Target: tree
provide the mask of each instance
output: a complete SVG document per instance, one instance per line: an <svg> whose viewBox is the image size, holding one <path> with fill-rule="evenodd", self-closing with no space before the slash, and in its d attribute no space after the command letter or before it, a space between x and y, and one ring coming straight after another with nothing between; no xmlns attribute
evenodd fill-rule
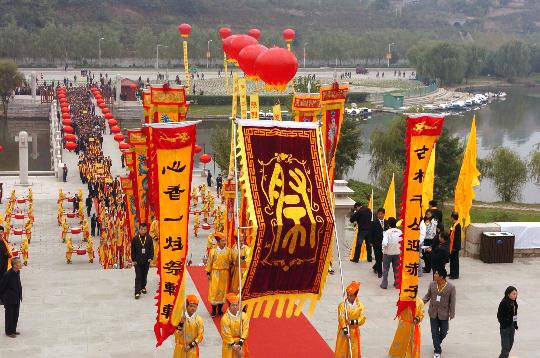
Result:
<svg viewBox="0 0 540 358"><path fill-rule="evenodd" d="M467 64L465 72L465 79L467 80L476 76L482 71L485 65L486 61L487 53L486 49L475 45L465 47L466 55L466 64Z"/></svg>
<svg viewBox="0 0 540 358"><path fill-rule="evenodd" d="M24 80L24 75L18 71L18 68L15 62L9 61L0 61L0 95L2 103L3 109L4 119L7 120L7 115L9 103L13 92L17 86L19 86Z"/></svg>
<svg viewBox="0 0 540 358"><path fill-rule="evenodd" d="M341 127L341 136L336 150L335 167L335 178L337 179L344 178L345 174L354 166L359 155L362 144L361 140L362 130L357 124L355 120L349 117L345 117Z"/></svg>
<svg viewBox="0 0 540 358"><path fill-rule="evenodd" d="M300 76L293 79L293 84L295 92L304 93L309 93L307 92L315 93L319 93L321 85L321 84L320 80L316 79L310 78L307 76ZM309 86L309 90L308 92L308 88Z"/></svg>
<svg viewBox="0 0 540 358"><path fill-rule="evenodd" d="M461 83L465 75L467 67L466 52L463 46L448 42L436 42L432 43L424 42L413 47L409 52L409 60L417 69L417 73L422 76L426 76L433 79L438 79L442 85L448 85Z"/></svg>
<svg viewBox="0 0 540 358"><path fill-rule="evenodd" d="M226 125L226 129L218 128L214 129L211 133L211 137L212 147L214 151L214 160L222 170L228 171L229 167L231 146L231 127Z"/></svg>
<svg viewBox="0 0 540 358"><path fill-rule="evenodd" d="M529 46L520 41L512 41L501 46L496 52L494 58L494 70L497 75L507 79L511 79L529 74L531 67L531 52Z"/></svg>
<svg viewBox="0 0 540 358"><path fill-rule="evenodd" d="M512 202L520 197L522 188L527 180L527 164L520 158L518 154L508 148L500 147L491 152L490 156L484 161L485 176L493 180L497 193L504 202Z"/></svg>
<svg viewBox="0 0 540 358"><path fill-rule="evenodd" d="M528 167L531 180L539 187L540 187L540 147L538 144L535 151L531 152L528 164Z"/></svg>

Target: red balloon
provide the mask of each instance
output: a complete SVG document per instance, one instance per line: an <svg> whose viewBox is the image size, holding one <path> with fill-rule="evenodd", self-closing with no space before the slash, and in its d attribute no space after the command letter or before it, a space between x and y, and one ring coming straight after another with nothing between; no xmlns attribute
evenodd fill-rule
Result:
<svg viewBox="0 0 540 358"><path fill-rule="evenodd" d="M62 115L62 119L71 119L71 117L69 113L63 113Z"/></svg>
<svg viewBox="0 0 540 358"><path fill-rule="evenodd" d="M105 116L106 119L109 120L114 118L112 113L108 112L110 113L106 113Z"/></svg>
<svg viewBox="0 0 540 358"><path fill-rule="evenodd" d="M63 126L63 129L64 133L73 133L74 129L70 126Z"/></svg>
<svg viewBox="0 0 540 358"><path fill-rule="evenodd" d="M252 37L256 39L257 40L259 40L261 33L261 31L259 29L255 28L248 30L247 34Z"/></svg>
<svg viewBox="0 0 540 358"><path fill-rule="evenodd" d="M290 42L294 40L295 36L295 31L292 29L288 28L284 30L283 29L282 35L283 39L287 42Z"/></svg>
<svg viewBox="0 0 540 358"><path fill-rule="evenodd" d="M228 58L230 58L234 60L238 60L238 55L241 50L247 46L257 44L258 42L257 40L252 37L248 35L237 35L239 36L231 40L229 54L228 53Z"/></svg>
<svg viewBox="0 0 540 358"><path fill-rule="evenodd" d="M255 71L261 80L265 82L267 89L283 91L287 85L294 77L298 68L298 61L293 52L283 48L274 47L266 51L260 53L255 62Z"/></svg>
<svg viewBox="0 0 540 358"><path fill-rule="evenodd" d="M223 27L218 30L221 39L224 40L233 34L230 28L226 27Z"/></svg>
<svg viewBox="0 0 540 358"><path fill-rule="evenodd" d="M194 145L194 152L197 153L201 152L202 151L202 147L198 145Z"/></svg>
<svg viewBox="0 0 540 358"><path fill-rule="evenodd" d="M260 53L269 50L266 46L260 44L251 45L247 46L241 50L238 56L238 61L240 68L244 71L245 75L253 79L258 79L258 75L255 71L255 62L257 58Z"/></svg>
<svg viewBox="0 0 540 358"><path fill-rule="evenodd" d="M108 119L108 123L110 127L115 126L118 124L118 121L114 119L110 119L109 121Z"/></svg>
<svg viewBox="0 0 540 358"><path fill-rule="evenodd" d="M131 83L130 86L130 87L133 91L137 86L135 83Z"/></svg>
<svg viewBox="0 0 540 358"><path fill-rule="evenodd" d="M239 36L240 35L231 35L229 36L223 40L222 46L224 51L228 58L230 57L231 43L232 40Z"/></svg>
<svg viewBox="0 0 540 358"><path fill-rule="evenodd" d="M73 151L77 146L76 143L69 141L67 143L66 141L65 148L68 149L69 151Z"/></svg>
<svg viewBox="0 0 540 358"><path fill-rule="evenodd" d="M130 149L131 146L127 143L124 142L120 143L119 144L119 149L122 150L126 150Z"/></svg>
<svg viewBox="0 0 540 358"><path fill-rule="evenodd" d="M76 136L74 134L68 133L64 135L64 138L67 142L68 141L74 142L76 140Z"/></svg>
<svg viewBox="0 0 540 358"><path fill-rule="evenodd" d="M186 23L183 23L178 26L178 30L181 36L187 38L190 34L192 29L190 25Z"/></svg>
<svg viewBox="0 0 540 358"><path fill-rule="evenodd" d="M209 154L205 154L207 153L203 154L199 157L199 161L204 164L205 164L209 163L212 159L212 156Z"/></svg>
<svg viewBox="0 0 540 358"><path fill-rule="evenodd" d="M69 113L69 111L68 107L62 107L61 110L62 113Z"/></svg>
<svg viewBox="0 0 540 358"><path fill-rule="evenodd" d="M115 134L114 136L114 140L118 142L122 142L124 140L124 136L121 134Z"/></svg>
<svg viewBox="0 0 540 358"><path fill-rule="evenodd" d="M67 126L71 126L72 124L72 120L70 119L63 119L62 122L63 125Z"/></svg>
<svg viewBox="0 0 540 358"><path fill-rule="evenodd" d="M121 132L121 128L117 126L112 126L110 129L111 133L116 134L120 133Z"/></svg>
<svg viewBox="0 0 540 358"><path fill-rule="evenodd" d="M110 113L110 109L109 111L108 107L103 107L102 109L102 113L105 114L106 114Z"/></svg>

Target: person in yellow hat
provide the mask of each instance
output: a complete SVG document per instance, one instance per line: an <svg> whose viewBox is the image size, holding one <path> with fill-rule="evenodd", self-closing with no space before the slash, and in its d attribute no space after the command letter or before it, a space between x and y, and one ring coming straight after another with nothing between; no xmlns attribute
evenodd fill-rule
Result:
<svg viewBox="0 0 540 358"><path fill-rule="evenodd" d="M231 264L231 251L226 245L226 240L223 234L218 232L213 235L217 242L217 246L211 249L209 254L206 271L209 281L209 292L208 299L212 306L212 317L216 317L216 314L223 315L222 308L225 301L225 296L227 292L229 283L229 271Z"/></svg>
<svg viewBox="0 0 540 358"><path fill-rule="evenodd" d="M198 198L197 191L196 187L193 187L191 195L191 200L193 208L194 207L196 207L198 203Z"/></svg>
<svg viewBox="0 0 540 358"><path fill-rule="evenodd" d="M64 243L66 242L66 236L69 229L69 227L67 223L67 219L65 218L64 217L62 224L62 231L61 236L63 244Z"/></svg>
<svg viewBox="0 0 540 358"><path fill-rule="evenodd" d="M223 316L221 320L222 353L222 358L229 358L248 357L248 347L246 341L248 337L249 327L249 320L246 314L240 310L239 303L239 296L233 293L230 293L226 296L229 307L227 311Z"/></svg>
<svg viewBox="0 0 540 358"><path fill-rule="evenodd" d="M399 316L398 328L396 331L389 353L388 357L393 358L420 358L421 333L420 324L424 317L424 302L420 297L416 297L416 303L415 316L412 320L412 313L410 309L404 310Z"/></svg>
<svg viewBox="0 0 540 358"><path fill-rule="evenodd" d="M335 358L361 358L360 326L364 324L366 319L364 315L364 306L358 298L358 294L360 286L360 282L354 281L347 286L346 291L347 298L338 305L338 327L335 354ZM349 351L351 347L353 351Z"/></svg>
<svg viewBox="0 0 540 358"><path fill-rule="evenodd" d="M198 212L194 214L194 218L193 231L195 237L198 238L198 234L200 226L200 215Z"/></svg>
<svg viewBox="0 0 540 358"><path fill-rule="evenodd" d="M31 219L29 218L25 223L24 227L25 231L26 238L29 244L31 242L32 230L33 223Z"/></svg>
<svg viewBox="0 0 540 358"><path fill-rule="evenodd" d="M66 246L66 256L67 264L71 264L72 262L73 246L72 241L70 236L67 237Z"/></svg>
<svg viewBox="0 0 540 358"><path fill-rule="evenodd" d="M24 266L27 266L28 262L29 254L28 250L29 248L29 241L27 237L23 239L21 245L21 251L23 259L23 262Z"/></svg>
<svg viewBox="0 0 540 358"><path fill-rule="evenodd" d="M61 226L62 226L62 222L64 217L64 210L61 202L59 202L58 207L57 213L57 217L58 225Z"/></svg>
<svg viewBox="0 0 540 358"><path fill-rule="evenodd" d="M186 295L186 310L180 321L176 331L175 332L175 344L176 342L173 358L199 358L199 344L202 342L204 334L204 324L203 320L196 312L200 300L193 294Z"/></svg>
<svg viewBox="0 0 540 358"><path fill-rule="evenodd" d="M231 272L230 279L229 292L238 294L239 292L238 262L238 245L234 242L231 252ZM242 277L247 269L251 254L251 248L245 244L245 238L243 235L241 238L240 262ZM236 242L237 236L235 233L234 237Z"/></svg>
<svg viewBox="0 0 540 358"><path fill-rule="evenodd" d="M89 263L93 263L94 257L93 240L91 236L89 236L87 240L87 254L89 259Z"/></svg>

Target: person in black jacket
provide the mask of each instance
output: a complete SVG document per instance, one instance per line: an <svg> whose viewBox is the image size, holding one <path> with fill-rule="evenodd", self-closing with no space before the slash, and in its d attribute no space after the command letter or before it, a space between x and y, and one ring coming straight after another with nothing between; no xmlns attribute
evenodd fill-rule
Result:
<svg viewBox="0 0 540 358"><path fill-rule="evenodd" d="M498 358L508 358L513 345L515 332L518 328L517 321L517 313L518 309L517 298L517 289L510 285L505 291L504 297L501 301L498 308L497 317L500 324L501 348L501 352Z"/></svg>
<svg viewBox="0 0 540 358"><path fill-rule="evenodd" d="M429 201L429 209L431 210L432 216L433 218L437 220L438 223L443 223L443 220L442 211L437 207L438 203L436 200L433 200Z"/></svg>
<svg viewBox="0 0 540 358"><path fill-rule="evenodd" d="M19 315L20 303L22 300L22 287L20 277L20 270L23 266L19 257L15 257L11 260L12 268L5 273L0 282L0 296L5 308L5 332L8 337L14 338L20 333L16 331Z"/></svg>
<svg viewBox="0 0 540 358"><path fill-rule="evenodd" d="M93 213L91 219L91 235L94 236L96 235L96 228L98 221L96 216L95 213Z"/></svg>
<svg viewBox="0 0 540 358"><path fill-rule="evenodd" d="M141 293L145 294L147 293L146 286L150 262L152 261L154 255L153 250L153 240L147 233L147 224L142 222L139 226L139 233L132 239L131 246L131 259L134 266L136 275L135 280L135 299L139 299Z"/></svg>
<svg viewBox="0 0 540 358"><path fill-rule="evenodd" d="M439 224L437 228L438 234L434 240L431 246L426 249L430 256L431 262L431 266L433 271L441 269L445 269L445 266L448 261L449 255L448 242L449 238L449 234L444 231L444 227Z"/></svg>
<svg viewBox="0 0 540 358"><path fill-rule="evenodd" d="M452 212L451 216L452 222L452 228L450 232L450 244L449 249L450 254L449 256L450 266L450 270L449 279L459 279L459 252L461 249L461 226L459 222L458 223L459 216L457 212Z"/></svg>
<svg viewBox="0 0 540 358"><path fill-rule="evenodd" d="M5 235L3 226L0 226L0 280L4 274L7 270L8 262L10 256L9 249L7 242L4 237Z"/></svg>
<svg viewBox="0 0 540 358"><path fill-rule="evenodd" d="M375 263L372 268L373 270L378 276L380 279L382 276L382 264L383 258L382 243L384 231L388 230L389 228L387 221L384 219L385 215L385 209L380 207L377 211L377 218L372 223L370 233L371 244L373 245L373 249L375 258Z"/></svg>
<svg viewBox="0 0 540 358"><path fill-rule="evenodd" d="M356 242L354 249L354 254L351 260L353 262L358 263L359 260L361 247L364 240L366 241L366 245L367 257L368 262L372 262L371 248L369 235L372 222L372 213L370 209L361 203L357 202L354 206L353 212L350 218L350 222L352 223L356 222L358 227L357 237Z"/></svg>

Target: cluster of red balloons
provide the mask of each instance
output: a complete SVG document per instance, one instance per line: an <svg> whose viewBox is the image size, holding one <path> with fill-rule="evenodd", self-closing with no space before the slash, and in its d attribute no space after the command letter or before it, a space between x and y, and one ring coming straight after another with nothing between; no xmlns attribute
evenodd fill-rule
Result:
<svg viewBox="0 0 540 358"><path fill-rule="evenodd" d="M57 89L57 98L60 108L62 115L62 121L64 137L65 141L66 141L64 146L67 150L72 151L76 149L77 145L76 143L77 137L73 134L74 130L72 126L71 114L70 113L66 90L63 86Z"/></svg>
<svg viewBox="0 0 540 358"><path fill-rule="evenodd" d="M219 28L219 34L222 40L222 46L228 60L237 63L244 72L247 77L254 79L261 79L266 85L266 89L280 90L284 90L289 82L293 79L298 69L298 61L293 52L281 47L276 47L268 48L258 42L261 33L259 29L250 29L247 34L232 34L231 28ZM294 30L290 29L285 29L282 34L285 41L289 43L294 40L295 34Z"/></svg>
<svg viewBox="0 0 540 358"><path fill-rule="evenodd" d="M121 133L121 129L118 125L118 122L108 108L102 96L100 88L92 87L91 91L95 98L98 106L101 110L105 117L108 122L110 132L114 134L114 138L119 144L119 149L122 151L130 149L130 145L124 142L125 138Z"/></svg>

